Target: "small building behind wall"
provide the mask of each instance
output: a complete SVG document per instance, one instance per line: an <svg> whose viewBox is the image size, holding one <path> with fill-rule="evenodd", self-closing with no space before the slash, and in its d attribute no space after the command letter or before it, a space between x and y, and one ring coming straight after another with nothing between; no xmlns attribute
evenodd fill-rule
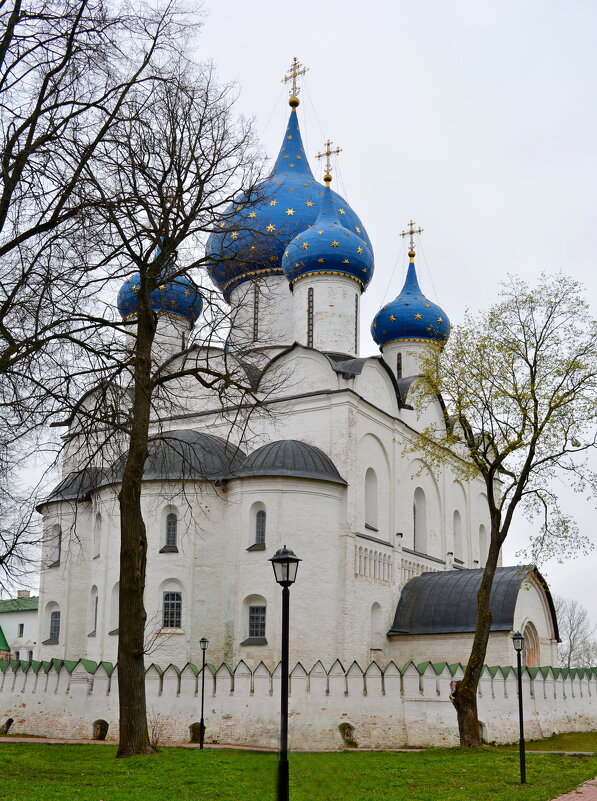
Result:
<svg viewBox="0 0 597 801"><path fill-rule="evenodd" d="M477 594L483 574L483 569L423 573L407 582L402 591L392 626L388 634L391 656L397 664L420 661L421 652L432 662L445 661L466 664L469 658L477 620ZM515 652L512 646L511 636L514 631L521 631L525 637L524 664L529 667L557 664L557 645L559 638L555 608L547 584L535 567L497 567L490 598L492 618L491 632L485 662L489 665L507 665L515 663Z"/></svg>
<svg viewBox="0 0 597 801"><path fill-rule="evenodd" d="M39 598L30 596L29 590L22 590L17 592L17 598L12 599L0 600L0 627L4 633L10 652L11 658L26 661L31 661L37 657L36 647L37 621L38 606Z"/></svg>

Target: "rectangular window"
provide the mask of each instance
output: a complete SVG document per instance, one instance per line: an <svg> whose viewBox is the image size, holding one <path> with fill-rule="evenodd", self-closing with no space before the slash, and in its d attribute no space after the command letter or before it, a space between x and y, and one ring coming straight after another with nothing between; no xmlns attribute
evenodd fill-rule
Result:
<svg viewBox="0 0 597 801"><path fill-rule="evenodd" d="M164 598L163 611L163 628L181 628L182 602L182 594L179 592L165 592L163 598Z"/></svg>
<svg viewBox="0 0 597 801"><path fill-rule="evenodd" d="M258 637L265 637L266 606L251 606L249 609L249 638Z"/></svg>
<svg viewBox="0 0 597 801"><path fill-rule="evenodd" d="M18 637L23 637L24 635L24 625L23 623L19 623L18 626Z"/></svg>
<svg viewBox="0 0 597 801"><path fill-rule="evenodd" d="M58 640L60 632L60 611L52 611L50 618L49 640Z"/></svg>

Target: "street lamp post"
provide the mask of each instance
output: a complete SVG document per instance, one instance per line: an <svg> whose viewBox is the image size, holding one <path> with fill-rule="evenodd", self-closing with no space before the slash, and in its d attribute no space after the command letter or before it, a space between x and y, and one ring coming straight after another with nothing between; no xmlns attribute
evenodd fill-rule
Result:
<svg viewBox="0 0 597 801"><path fill-rule="evenodd" d="M524 648L525 638L520 632L516 632L512 637L513 644L516 651L517 659L518 698L519 718L519 744L520 766L520 783L526 783L526 762L524 732L523 711L522 686L522 675L521 654Z"/></svg>
<svg viewBox="0 0 597 801"><path fill-rule="evenodd" d="M278 774L278 801L288 801L289 797L288 740L288 684L289 662L289 588L295 581L300 560L293 551L284 547L278 550L271 559L276 581L282 586L282 642L281 665L281 713L280 744Z"/></svg>
<svg viewBox="0 0 597 801"><path fill-rule="evenodd" d="M205 653L208 647L209 641L206 637L202 637L199 642L202 652L202 662L201 685L201 708L200 731L200 749L204 748L205 725L204 720L204 702L205 680Z"/></svg>

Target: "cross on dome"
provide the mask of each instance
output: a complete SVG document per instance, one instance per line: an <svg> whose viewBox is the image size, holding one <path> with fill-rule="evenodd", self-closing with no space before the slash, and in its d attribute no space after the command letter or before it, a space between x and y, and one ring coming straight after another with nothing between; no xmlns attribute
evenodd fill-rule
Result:
<svg viewBox="0 0 597 801"><path fill-rule="evenodd" d="M289 105L295 109L300 103L298 96L300 89L297 82L297 78L306 74L308 68L300 63L296 56L294 57L292 63L285 76L282 78L282 82L286 84L292 80L292 84L290 90L290 94Z"/></svg>
<svg viewBox="0 0 597 801"><path fill-rule="evenodd" d="M324 144L326 150L322 153L318 153L316 156L317 159L326 158L325 169L326 173L323 179L327 186L332 181L331 171L331 162L330 157L333 155L337 155L343 150L338 147L334 150L331 149L332 141L328 139Z"/></svg>
<svg viewBox="0 0 597 801"><path fill-rule="evenodd" d="M414 257L414 235L422 233L424 229L420 227L416 230L415 227L416 223L412 220L408 223L408 230L401 232L401 237L409 236L410 240L409 247L412 254Z"/></svg>

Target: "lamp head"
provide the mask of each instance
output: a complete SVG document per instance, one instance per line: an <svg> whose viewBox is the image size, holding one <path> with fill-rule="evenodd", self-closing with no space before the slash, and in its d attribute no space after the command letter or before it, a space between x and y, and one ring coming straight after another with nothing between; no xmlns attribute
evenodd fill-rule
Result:
<svg viewBox="0 0 597 801"><path fill-rule="evenodd" d="M202 651L208 650L207 649L209 644L209 640L205 637L202 637L199 642Z"/></svg>
<svg viewBox="0 0 597 801"><path fill-rule="evenodd" d="M298 563L302 560L295 555L293 551L289 549L284 545L283 548L279 549L269 561L271 561L277 583L284 587L290 587L295 581L298 568Z"/></svg>
<svg viewBox="0 0 597 801"><path fill-rule="evenodd" d="M519 631L512 635L512 639L514 648L517 652L521 652L524 648L525 638Z"/></svg>

